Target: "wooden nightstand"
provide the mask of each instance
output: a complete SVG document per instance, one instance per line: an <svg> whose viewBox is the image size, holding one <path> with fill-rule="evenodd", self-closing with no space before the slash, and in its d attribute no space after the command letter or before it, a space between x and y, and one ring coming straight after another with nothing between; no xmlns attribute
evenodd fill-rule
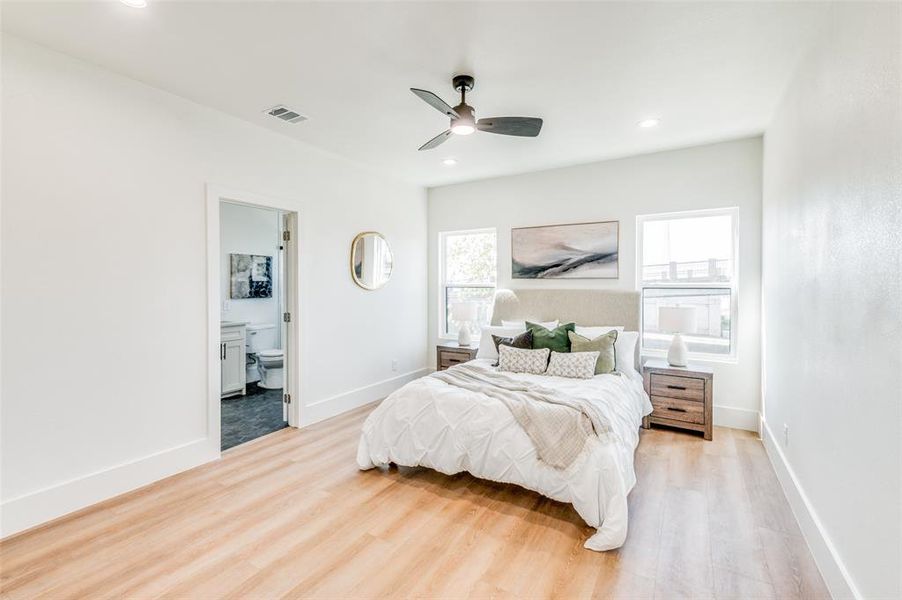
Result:
<svg viewBox="0 0 902 600"><path fill-rule="evenodd" d="M643 367L644 385L654 408L653 413L643 419L643 427L647 429L654 423L685 429L702 432L706 440L712 440L713 420L713 371L709 368L694 364L687 367L674 367L661 360L649 360Z"/></svg>
<svg viewBox="0 0 902 600"><path fill-rule="evenodd" d="M436 348L437 362L437 371L445 370L455 365L466 362L475 358L478 350L478 346L461 346L456 342L448 342L438 343Z"/></svg>

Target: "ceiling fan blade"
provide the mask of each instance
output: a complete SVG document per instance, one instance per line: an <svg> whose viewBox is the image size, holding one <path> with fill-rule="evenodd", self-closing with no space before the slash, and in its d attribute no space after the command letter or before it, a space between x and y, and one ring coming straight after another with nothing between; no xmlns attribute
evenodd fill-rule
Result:
<svg viewBox="0 0 902 600"><path fill-rule="evenodd" d="M452 131L449 129L436 136L427 142L418 149L419 151L428 150L432 149L442 144L452 135Z"/></svg>
<svg viewBox="0 0 902 600"><path fill-rule="evenodd" d="M432 92L425 90L414 88L409 88L412 92L437 110L448 116L456 119L461 117L453 108Z"/></svg>
<svg viewBox="0 0 902 600"><path fill-rule="evenodd" d="M495 117L493 118L483 118L478 120L476 126L478 130L490 133L515 136L530 137L538 136L543 124L542 118L522 117Z"/></svg>

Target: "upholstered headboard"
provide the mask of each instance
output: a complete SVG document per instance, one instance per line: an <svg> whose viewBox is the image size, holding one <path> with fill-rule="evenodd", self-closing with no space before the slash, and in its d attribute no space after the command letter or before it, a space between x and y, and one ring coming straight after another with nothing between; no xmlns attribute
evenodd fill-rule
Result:
<svg viewBox="0 0 902 600"><path fill-rule="evenodd" d="M563 323L572 322L587 326L601 325L622 326L628 331L639 331L640 321L640 293L633 291L548 289L521 289L517 290L499 289L496 293L491 321L493 325L500 325L502 320L512 320L535 319L542 321L558 319ZM638 361L638 343L637 345L637 365Z"/></svg>
<svg viewBox="0 0 902 600"><path fill-rule="evenodd" d="M639 331L639 315L640 293L631 291L540 289L522 289L518 290L500 289L496 292L492 317L492 325L500 325L502 320L537 319L543 321L558 319L562 322L575 322L580 325L623 325L626 330Z"/></svg>

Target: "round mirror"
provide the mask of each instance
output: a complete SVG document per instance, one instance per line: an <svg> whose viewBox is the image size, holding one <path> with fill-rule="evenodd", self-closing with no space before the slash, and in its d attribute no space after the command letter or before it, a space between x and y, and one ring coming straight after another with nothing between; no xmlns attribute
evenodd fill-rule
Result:
<svg viewBox="0 0 902 600"><path fill-rule="evenodd" d="M364 232L357 235L352 242L351 253L351 272L354 282L361 287L368 290L375 290L384 286L390 278L392 271L393 259L391 250L388 243L382 235L376 232Z"/></svg>

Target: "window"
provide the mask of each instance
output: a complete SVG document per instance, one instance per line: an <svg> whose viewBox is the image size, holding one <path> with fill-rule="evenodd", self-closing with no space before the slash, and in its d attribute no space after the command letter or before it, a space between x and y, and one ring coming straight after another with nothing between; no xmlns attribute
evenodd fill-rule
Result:
<svg viewBox="0 0 902 600"><path fill-rule="evenodd" d="M658 308L670 306L695 306L695 332L682 332L691 354L697 357L731 359L736 357L736 325L738 281L737 273L738 241L737 229L738 209L725 209L642 216L638 217L638 285L642 293L642 350L648 354L664 354L670 345L671 333L658 329Z"/></svg>
<svg viewBox="0 0 902 600"><path fill-rule="evenodd" d="M452 306L457 302L468 301L476 302L477 308L477 321L469 326L474 337L478 339L481 327L489 324L496 283L496 233L494 229L446 232L439 233L440 271L440 319L441 335L454 337L458 332L458 325L450 318Z"/></svg>

